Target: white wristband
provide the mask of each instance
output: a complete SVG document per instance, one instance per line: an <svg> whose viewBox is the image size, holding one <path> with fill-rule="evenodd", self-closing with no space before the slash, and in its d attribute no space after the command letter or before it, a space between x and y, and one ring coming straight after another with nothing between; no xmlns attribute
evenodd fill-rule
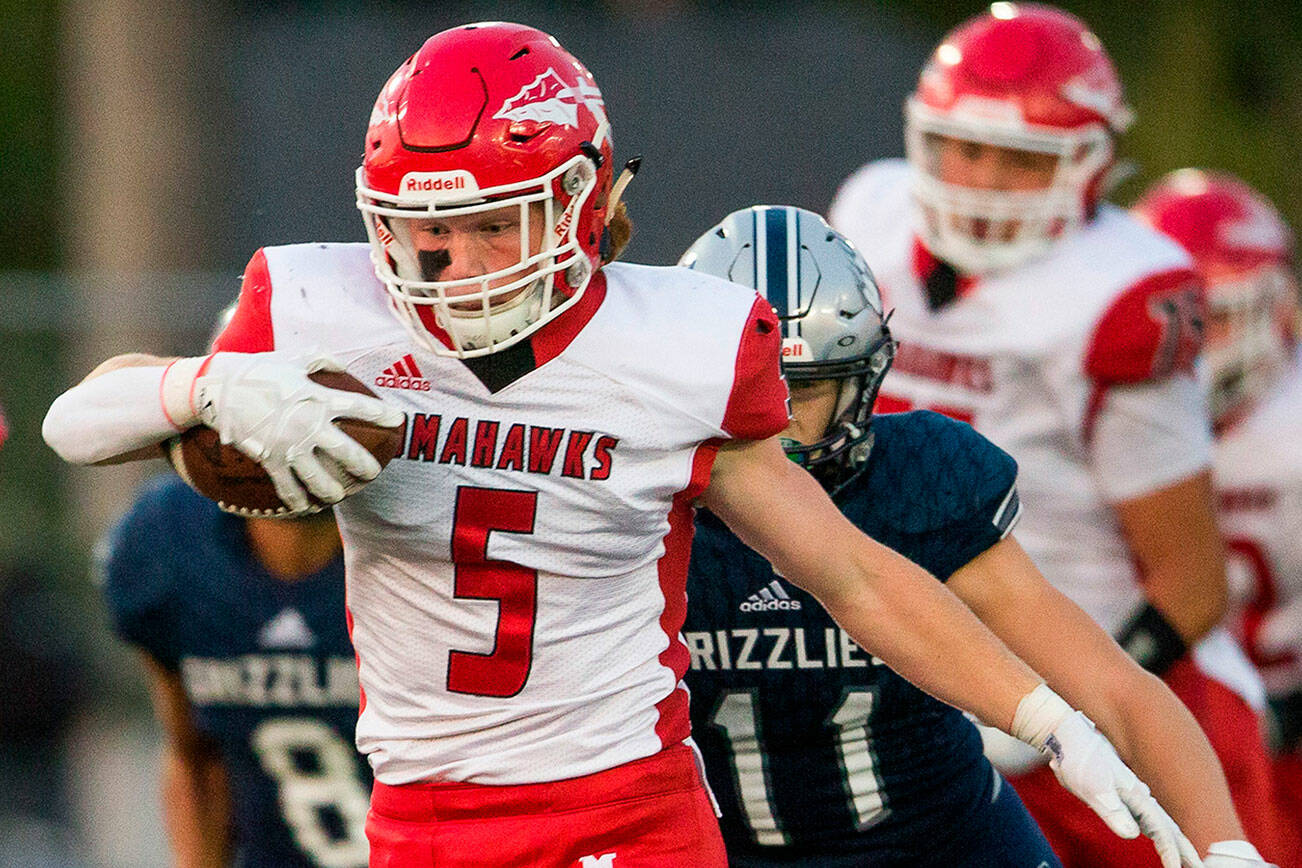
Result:
<svg viewBox="0 0 1302 868"><path fill-rule="evenodd" d="M198 421L197 411L193 404L193 392L196 379L213 356L183 358L178 359L168 365L162 378L159 395L163 411L168 419L179 431L194 426Z"/></svg>
<svg viewBox="0 0 1302 868"><path fill-rule="evenodd" d="M1021 699L1016 710L1011 730L1013 736L1044 751L1047 739L1064 719L1074 713L1074 709L1046 684L1042 683Z"/></svg>
<svg viewBox="0 0 1302 868"><path fill-rule="evenodd" d="M1224 856L1247 860L1265 861L1253 845L1243 840L1228 840L1212 843L1207 850L1207 856Z"/></svg>

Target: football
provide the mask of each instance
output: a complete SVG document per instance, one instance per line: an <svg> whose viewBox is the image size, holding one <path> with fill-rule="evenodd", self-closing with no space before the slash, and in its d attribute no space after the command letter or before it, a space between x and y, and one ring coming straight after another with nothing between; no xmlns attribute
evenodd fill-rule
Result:
<svg viewBox="0 0 1302 868"><path fill-rule="evenodd" d="M305 511L294 512L277 495L271 478L259 464L232 446L222 444L216 430L200 424L185 431L169 441L165 450L169 460L181 478L199 493L217 502L224 511L250 518L280 518L317 512L329 506L309 493L310 508ZM394 457L402 439L402 428L388 428L355 419L344 418L335 421L340 429L370 452L383 467ZM326 387L374 395L373 391L348 373L321 371L309 375L313 381ZM367 483L357 482L347 488L347 494L353 494Z"/></svg>

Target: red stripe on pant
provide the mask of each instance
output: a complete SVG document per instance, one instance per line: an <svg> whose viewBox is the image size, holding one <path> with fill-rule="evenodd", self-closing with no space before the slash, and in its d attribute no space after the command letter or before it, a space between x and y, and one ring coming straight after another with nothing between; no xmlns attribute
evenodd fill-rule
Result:
<svg viewBox="0 0 1302 868"><path fill-rule="evenodd" d="M723 868L727 862L717 823L691 748L677 744L652 756L588 776L552 782L512 786L488 786L455 783L390 786L375 782L367 825L372 868L479 868L483 866L557 868Z"/></svg>

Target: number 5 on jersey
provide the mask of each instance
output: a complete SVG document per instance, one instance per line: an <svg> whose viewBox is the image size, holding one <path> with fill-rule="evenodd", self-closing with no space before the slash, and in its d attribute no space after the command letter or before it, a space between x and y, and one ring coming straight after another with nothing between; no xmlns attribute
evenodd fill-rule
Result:
<svg viewBox="0 0 1302 868"><path fill-rule="evenodd" d="M506 561L490 560L486 553L491 532L533 534L538 492L460 486L457 491L451 546L452 560L455 566L454 598L498 601L499 611L493 651L486 654L455 650L449 652L448 685L449 692L498 697L512 697L522 691L531 667L533 638L537 604L537 571Z"/></svg>

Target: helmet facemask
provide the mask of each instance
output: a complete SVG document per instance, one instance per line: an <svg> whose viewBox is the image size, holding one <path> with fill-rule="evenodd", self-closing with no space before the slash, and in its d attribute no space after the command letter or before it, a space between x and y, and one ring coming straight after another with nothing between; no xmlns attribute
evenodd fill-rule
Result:
<svg viewBox="0 0 1302 868"><path fill-rule="evenodd" d="M932 253L965 272L979 274L1010 268L1042 254L1053 242L1078 228L1089 218L1102 178L1113 161L1113 136L1102 123L1071 129L1038 128L1022 121L1014 106L968 98L962 106L946 113L935 110L913 97L907 105L906 136L908 159L913 168L913 193L921 212L920 235ZM940 149L947 140L975 143L1014 154L1023 153L1027 162L1050 163L1044 185L1029 189L994 189L964 185L942 178Z"/></svg>
<svg viewBox="0 0 1302 868"><path fill-rule="evenodd" d="M399 189L412 191L395 196L366 188L361 168L357 175L358 207L364 214L375 270L389 291L395 312L417 342L436 354L472 357L495 352L521 341L578 301L594 270L578 239L578 214L597 188L597 171L590 156L578 154L538 179L483 189L464 190L474 184L468 173L446 172L430 178L408 176ZM438 234L468 231L478 249L466 262L453 262L459 247L439 244ZM471 275L440 279L450 269L456 276L470 270ZM486 271L483 262L509 262Z"/></svg>
<svg viewBox="0 0 1302 868"><path fill-rule="evenodd" d="M793 384L831 379L839 383L837 404L824 435L813 443L802 443L790 437L780 437L784 451L790 459L811 473L829 493L835 494L859 474L865 466L872 446L871 414L881 383L894 358L895 343L884 323L880 335L862 356L850 362L790 364L784 366L784 376Z"/></svg>
<svg viewBox="0 0 1302 868"><path fill-rule="evenodd" d="M1245 274L1209 282L1204 361L1211 415L1218 426L1225 425L1251 407L1274 385L1285 370L1296 350L1295 333L1298 308L1298 285L1288 266L1277 262L1263 265Z"/></svg>

